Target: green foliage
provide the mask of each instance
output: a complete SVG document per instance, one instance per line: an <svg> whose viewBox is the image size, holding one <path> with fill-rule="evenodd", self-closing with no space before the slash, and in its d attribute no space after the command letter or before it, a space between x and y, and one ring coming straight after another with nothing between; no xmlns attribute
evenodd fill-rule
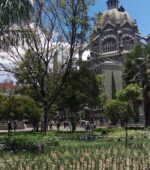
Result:
<svg viewBox="0 0 150 170"><path fill-rule="evenodd" d="M125 63L124 66L124 73L123 73L126 86L127 85L133 83L139 83L137 84L141 85L141 80L142 82L142 86L144 86L149 82L148 73L147 75L149 69L150 57L150 45L149 43L146 47L142 47L139 45L135 46L135 47L126 57ZM139 60L143 58L143 61L141 61ZM142 78L141 76L142 73Z"/></svg>
<svg viewBox="0 0 150 170"><path fill-rule="evenodd" d="M136 47L130 52L132 53L127 54L124 67L125 68L124 70L123 77L124 75L125 84L127 85L133 82L135 82L133 83L139 82L138 77L136 78L137 73L139 72L139 68L136 66L138 66L138 62L137 61L139 57L140 59L142 55L143 57L143 51L141 46L139 44L138 46L134 46Z"/></svg>
<svg viewBox="0 0 150 170"><path fill-rule="evenodd" d="M141 88L142 86L143 92L144 109L145 117L145 125L148 126L150 125L150 121L149 117L150 113L150 99L149 95L150 89L150 71L149 73L150 67L150 44L147 44L145 47L137 46L127 55L124 67L124 76L125 84L127 85L133 83L137 83ZM133 106L135 111L137 112L136 109L136 101L133 101ZM138 118L138 113L137 116Z"/></svg>
<svg viewBox="0 0 150 170"><path fill-rule="evenodd" d="M130 105L126 102L124 102L116 100L111 100L107 102L104 107L104 112L107 117L111 120L112 124L114 124L115 125L118 121L119 120L124 123L128 122L129 120L133 115L133 113Z"/></svg>
<svg viewBox="0 0 150 170"><path fill-rule="evenodd" d="M149 169L149 153L150 145L148 141L130 142L129 148L125 148L122 144L122 142L118 142L114 141L116 142L110 143L111 142L100 144L102 143L98 143L92 144L94 143L87 144L85 143L79 146L63 146L52 148L42 153L35 154L27 153L20 154L16 153L5 154L1 154L1 165L2 169L43 169L43 167L47 169L55 169L59 170L64 169L68 170L73 168L78 169L93 169L97 170L102 169L114 169L114 167L118 169L128 169L126 168L135 169Z"/></svg>
<svg viewBox="0 0 150 170"><path fill-rule="evenodd" d="M76 28L77 34L80 35L75 38L79 40L78 41L83 43L84 42L88 40L86 33L89 29L90 25L89 24L90 19L88 15L89 6L93 5L95 1L96 0L78 0L78 2L74 0L69 1L67 0L59 0L61 1L56 1L55 6L57 6L57 8L55 7L56 12L59 14L59 18L62 22L61 23L65 29L68 34L69 35L74 34L74 29L73 29L69 26L74 25ZM53 5L55 4L53 3L52 3ZM65 19L64 17L65 15Z"/></svg>
<svg viewBox="0 0 150 170"><path fill-rule="evenodd" d="M119 120L122 122L128 122L131 117L132 119L135 115L135 112L133 106L133 101L136 101L140 99L142 91L140 87L136 84L130 84L124 89L120 90L117 94L117 98L116 100L112 100L107 102L104 107L104 111L107 117L111 120L113 124L116 124L118 121Z"/></svg>
<svg viewBox="0 0 150 170"><path fill-rule="evenodd" d="M116 97L116 85L114 75L112 71L112 99L115 99Z"/></svg>
<svg viewBox="0 0 150 170"><path fill-rule="evenodd" d="M53 138L54 139L47 138L49 137L39 139L37 138L29 137L31 138L25 137L18 137L10 136L12 137L7 137L1 138L0 142L1 150L8 151L22 152L26 151L31 152L35 152L43 150L47 148L48 147L53 146L57 146L59 145L58 141Z"/></svg>
<svg viewBox="0 0 150 170"><path fill-rule="evenodd" d="M107 127L106 128L104 127L100 128L97 128L93 131L96 132L101 132L102 135L108 135L110 133L114 133L112 132L116 131L117 127L115 130L115 128Z"/></svg>
<svg viewBox="0 0 150 170"><path fill-rule="evenodd" d="M10 24L18 22L24 20L29 19L31 10L32 8L31 4L29 0L1 0L0 3L0 26L3 27L7 25L8 26Z"/></svg>
<svg viewBox="0 0 150 170"><path fill-rule="evenodd" d="M4 118L6 113L7 113L8 104L7 99L7 97L3 95L0 95L0 109L1 107L0 112L0 119L3 119Z"/></svg>
<svg viewBox="0 0 150 170"><path fill-rule="evenodd" d="M98 99L100 108L102 108L106 102L107 100L107 94L103 91L105 91L104 87L105 89L104 84L104 75L98 74L96 77L97 82L98 86L99 94Z"/></svg>
<svg viewBox="0 0 150 170"><path fill-rule="evenodd" d="M10 54L9 60L15 68L7 67L5 64L1 66L7 71L10 71L17 80L19 84L28 88L32 91L31 93L34 97L42 106L44 114L44 132L46 133L48 119L51 107L54 103L59 95L65 82L66 82L74 61L74 57L78 50L82 53L82 44L86 41L87 31L89 27L88 7L92 4L93 0L87 0L85 1L81 0L77 1L73 0L66 0L60 1L50 0L48 1L33 1L35 2L33 7L34 9L32 17L33 24L30 22L26 22L22 24L19 28L19 32L23 38L24 42L21 46L22 46L25 51L25 57L18 49L18 39L14 43L16 53L16 57L14 59L14 54ZM79 101L83 100L84 96L78 95L79 91L78 93L72 96L72 101L75 100L77 95L79 97ZM54 64L54 60L58 60L55 58L60 58L64 60ZM6 2L13 2L18 8L17 3L11 0ZM20 4L23 0L15 0ZM59 67L52 67L56 64ZM23 9L19 6L21 9L23 14ZM10 14L9 9L7 14ZM27 3L27 0L23 2Z"/></svg>
<svg viewBox="0 0 150 170"><path fill-rule="evenodd" d="M59 99L59 105L64 108L68 108L69 109L71 113L79 111L82 108L87 104L91 106L92 106L96 105L98 98L98 87L95 73L91 70L86 67L85 65L81 66L79 70L72 70L69 77L67 82L65 83L64 88Z"/></svg>
<svg viewBox="0 0 150 170"><path fill-rule="evenodd" d="M133 101L138 99L141 98L142 90L137 84L132 84L128 85L125 89L123 89L117 93L117 98L121 101Z"/></svg>
<svg viewBox="0 0 150 170"><path fill-rule="evenodd" d="M0 113L1 119L8 119L21 120L25 118L27 118L31 121L39 121L41 116L41 110L35 102L34 100L27 96L15 95L11 95L13 96L2 96L1 99L0 103L1 107Z"/></svg>

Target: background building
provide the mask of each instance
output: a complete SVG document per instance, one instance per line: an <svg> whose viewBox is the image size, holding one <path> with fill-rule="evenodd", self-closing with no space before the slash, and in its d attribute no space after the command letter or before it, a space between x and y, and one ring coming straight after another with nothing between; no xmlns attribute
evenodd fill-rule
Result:
<svg viewBox="0 0 150 170"><path fill-rule="evenodd" d="M141 43L141 37L138 28L136 20L132 21L131 17L129 15L122 6L119 6L119 1L117 0L107 0L107 7L108 7L107 11L106 11L102 13L98 13L95 19L95 23L93 32L91 37L92 41L91 46L91 58L89 59L89 63L92 68L93 69L98 73L103 73L105 76L105 90L109 97L112 98L112 79L114 79L115 86L117 91L121 89L122 89L123 84L122 79L122 71L123 67L122 64L125 59L126 54L133 48L136 44Z"/></svg>

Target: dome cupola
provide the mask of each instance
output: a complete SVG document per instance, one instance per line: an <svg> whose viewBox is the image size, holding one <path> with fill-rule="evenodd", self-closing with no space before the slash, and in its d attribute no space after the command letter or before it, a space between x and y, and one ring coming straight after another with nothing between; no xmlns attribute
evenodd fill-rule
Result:
<svg viewBox="0 0 150 170"><path fill-rule="evenodd" d="M117 0L108 0L107 3L108 9L110 9L117 8L118 10L119 1Z"/></svg>

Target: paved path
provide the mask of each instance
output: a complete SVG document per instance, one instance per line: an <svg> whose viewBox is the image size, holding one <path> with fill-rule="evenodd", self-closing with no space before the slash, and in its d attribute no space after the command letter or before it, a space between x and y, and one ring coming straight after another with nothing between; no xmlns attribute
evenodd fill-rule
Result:
<svg viewBox="0 0 150 170"><path fill-rule="evenodd" d="M17 129L16 132L28 132L33 131L33 128L27 128L23 129ZM76 131L85 131L85 129L84 128L76 127ZM70 131L69 129L67 130L66 128L65 130L63 126L61 126L60 129L60 131ZM0 130L0 133L4 133L8 132L8 130ZM53 126L52 131L57 131L57 130L56 126ZM40 129L39 128L39 130L40 130Z"/></svg>

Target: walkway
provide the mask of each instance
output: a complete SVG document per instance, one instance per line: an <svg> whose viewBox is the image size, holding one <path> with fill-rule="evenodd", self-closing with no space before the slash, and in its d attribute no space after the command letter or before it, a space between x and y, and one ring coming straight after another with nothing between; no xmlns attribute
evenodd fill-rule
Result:
<svg viewBox="0 0 150 170"><path fill-rule="evenodd" d="M24 129L17 129L16 132L28 132L33 131L33 128L27 128L27 127ZM76 127L76 131L85 131L85 129L84 128ZM69 131L63 128L65 127L62 126L60 126L60 131ZM4 133L8 132L8 130L0 130L0 133ZM52 131L57 131L57 130L56 126L53 126ZM39 130L40 130L40 129L39 128Z"/></svg>

